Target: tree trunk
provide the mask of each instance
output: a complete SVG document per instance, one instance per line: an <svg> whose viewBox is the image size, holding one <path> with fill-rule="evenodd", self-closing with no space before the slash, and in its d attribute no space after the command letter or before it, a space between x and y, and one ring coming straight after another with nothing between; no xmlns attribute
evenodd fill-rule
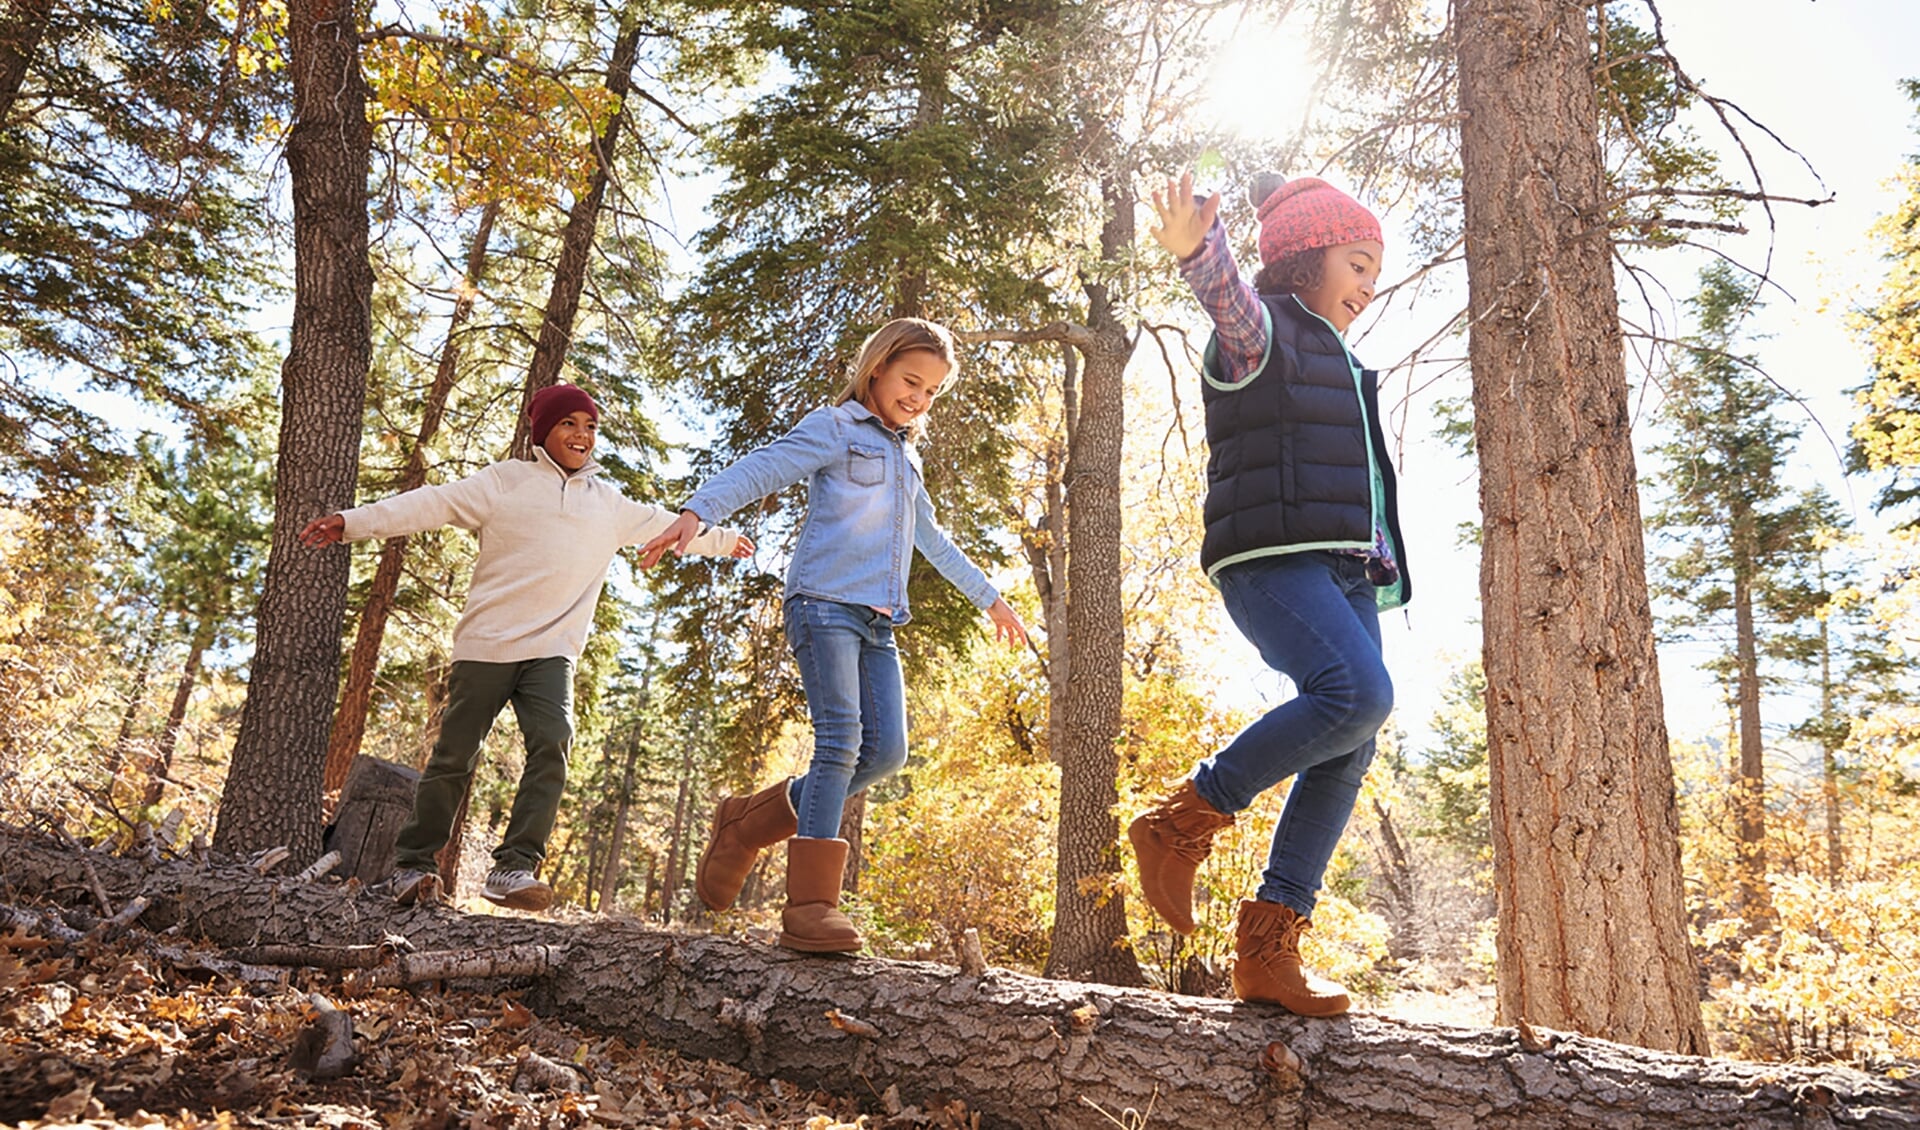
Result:
<svg viewBox="0 0 1920 1130"><path fill-rule="evenodd" d="M1074 347L1063 342L1062 423L1058 433L1050 436L1041 458L1043 481L1042 514L1035 520L1011 507L1011 520L1026 527L1020 537L1040 602L1040 614L1046 637L1044 671L1048 684L1046 732L1049 757L1057 766L1062 752L1060 704L1067 698L1066 688L1072 665L1072 642L1068 626L1068 590L1065 481L1066 450L1071 450L1078 414L1079 356Z"/></svg>
<svg viewBox="0 0 1920 1130"><path fill-rule="evenodd" d="M849 848L846 862L843 869L842 887L845 892L858 893L864 868L864 820L868 791L864 789L845 800L838 837L848 842Z"/></svg>
<svg viewBox="0 0 1920 1130"><path fill-rule="evenodd" d="M154 659L158 648L161 632L157 623L154 631L148 633L141 641L133 684L127 695L116 737L110 748L108 774L110 792L133 748L133 732L140 707L145 699L152 676Z"/></svg>
<svg viewBox="0 0 1920 1130"><path fill-rule="evenodd" d="M1145 983L1128 940L1118 843L1117 741L1120 733L1124 692L1124 607L1122 599L1122 510L1120 492L1124 418L1124 373L1133 345L1106 284L1088 279L1082 283L1089 300L1088 337L1077 421L1067 458L1067 625L1073 659L1061 708L1061 784L1054 915L1046 974L1127 986ZM1101 182L1106 218L1102 232L1102 261L1115 262L1133 245L1134 202L1123 173L1108 171Z"/></svg>
<svg viewBox="0 0 1920 1130"><path fill-rule="evenodd" d="M660 899L660 921L671 924L677 887L673 885L684 866L682 861L687 842L688 813L692 792L693 762L693 744L689 742L684 744L667 854L663 867L665 878ZM642 912L646 905L643 900Z"/></svg>
<svg viewBox="0 0 1920 1130"><path fill-rule="evenodd" d="M1039 978L997 969L973 976L939 963L802 956L773 946L652 929L629 917L570 924L530 917L457 914L444 908L397 909L386 899L339 885L263 879L248 870L169 862L154 871L102 853L81 853L0 831L0 876L15 899L88 890L88 862L117 905L137 892L152 900L139 925L157 931L175 925L224 947L373 945L399 932L417 951L408 961L431 965L440 951L551 947L548 974L533 977L525 1001L539 1013L620 1037L846 1094L877 1094L897 1086L901 1101L931 1108L957 1097L988 1127L1106 1130L1118 1125L1517 1130L1686 1128L1792 1130L1840 1124L1870 1130L1920 1127L1920 1083L1850 1070L1692 1058L1538 1029L1470 1029L1430 1023L1406 1024L1363 1012L1334 1020L1306 1020L1267 1006Z"/></svg>
<svg viewBox="0 0 1920 1130"><path fill-rule="evenodd" d="M1760 689L1752 580L1756 570L1752 508L1735 498L1730 513L1733 546L1733 596L1736 632L1737 700L1739 727L1739 768L1735 788L1737 811L1737 868L1743 924L1750 935L1761 931L1773 917L1767 875L1764 767L1760 704Z"/></svg>
<svg viewBox="0 0 1920 1130"><path fill-rule="evenodd" d="M353 500L371 345L368 185L371 137L353 5L343 0L311 0L291 10L288 30L295 106L286 154L294 210L295 292L289 351L282 370L282 407L274 494L275 520L256 628L249 689L219 811L213 846L226 852L244 852L285 844L299 866L319 855L322 829L321 795L327 730L335 692L348 577L348 553L314 551L298 544L296 533L308 520L346 508Z"/></svg>
<svg viewBox="0 0 1920 1130"><path fill-rule="evenodd" d="M207 610L196 630L169 711L167 719L149 767L142 803L151 806L159 803L170 775L173 759L189 705L201 671L205 653L212 645L216 635L218 614Z"/></svg>
<svg viewBox="0 0 1920 1130"><path fill-rule="evenodd" d="M1679 866L1678 821L1653 636L1590 63L1589 5L1568 0L1463 0L1456 6L1474 405L1483 516L1482 573L1492 825L1499 932L1497 971L1500 1017L1661 1048L1700 1052L1707 1047L1686 931Z"/></svg>
<svg viewBox="0 0 1920 1130"><path fill-rule="evenodd" d="M604 866L600 872L598 888L598 908L602 914L608 913L613 906L623 868L623 851L633 799L634 781L641 745L637 732L629 743Z"/></svg>
<svg viewBox="0 0 1920 1130"><path fill-rule="evenodd" d="M1844 852L1837 751L1832 731L1833 715L1833 687L1831 673L1831 644L1829 623L1827 617L1820 617L1821 700L1823 777L1822 781L1825 815L1826 855L1826 875L1829 886L1837 885L1844 870Z"/></svg>
<svg viewBox="0 0 1920 1130"><path fill-rule="evenodd" d="M0 20L0 128L13 123L12 110L45 32L53 6L53 0L12 0L10 16Z"/></svg>
<svg viewBox="0 0 1920 1130"><path fill-rule="evenodd" d="M625 109L624 101L632 86L632 74L643 27L635 20L623 29L616 43L605 81L606 89L615 96L615 109L594 144L595 167L586 190L573 203L563 232L561 249L524 391L512 449L515 458L532 457L527 410L534 392L557 383L570 345L586 277L587 267Z"/></svg>
<svg viewBox="0 0 1920 1130"><path fill-rule="evenodd" d="M362 608L345 683L328 740L323 790L331 794L340 790L363 742L384 633L404 570L407 537L403 535L385 540L371 585ZM485 268L489 240L499 209L497 202L485 204L469 248L464 277L453 308L434 379L427 394L419 427L394 494L417 489L426 482L426 447L436 437L457 373L463 326L470 316Z"/></svg>

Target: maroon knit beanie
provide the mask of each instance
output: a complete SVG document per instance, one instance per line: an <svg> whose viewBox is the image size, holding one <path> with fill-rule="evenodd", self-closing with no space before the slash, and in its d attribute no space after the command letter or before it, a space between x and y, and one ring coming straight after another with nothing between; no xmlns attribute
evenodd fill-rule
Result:
<svg viewBox="0 0 1920 1130"><path fill-rule="evenodd" d="M534 446L542 445L555 424L572 412L586 411L597 423L600 416L599 407L589 395L577 386L561 383L539 389L533 395L529 406L530 434Z"/></svg>
<svg viewBox="0 0 1920 1130"><path fill-rule="evenodd" d="M1374 215L1350 196L1319 178L1305 177L1289 180L1271 174L1262 177L1255 187L1258 220L1260 224L1259 251L1262 263L1271 263L1297 252L1366 240L1383 241L1381 227Z"/></svg>

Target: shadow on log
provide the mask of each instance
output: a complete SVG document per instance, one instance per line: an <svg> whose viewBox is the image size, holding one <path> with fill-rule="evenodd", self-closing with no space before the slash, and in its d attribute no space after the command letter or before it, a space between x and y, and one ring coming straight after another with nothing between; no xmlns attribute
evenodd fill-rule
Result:
<svg viewBox="0 0 1920 1130"><path fill-rule="evenodd" d="M565 952L546 975L533 978L527 1000L536 1010L581 1025L845 1094L880 1094L892 1086L909 1103L961 1098L990 1126L1107 1128L1133 1109L1151 1126L1264 1126L1400 1128L1920 1127L1920 1083L1837 1068L1790 1067L1676 1056L1555 1032L1403 1023L1365 1012L1330 1021L1298 1019L1275 1008L1044 979L995 970L973 975L949 966L871 959L807 957L723 937L672 933L617 919L571 924L522 917L468 916L439 907L401 910L351 884L265 879L245 867L205 869L183 861L154 866L0 831L0 879L8 901L85 892L89 862L111 900L148 899L141 923L236 947L379 945L401 934L419 951L546 947Z"/></svg>

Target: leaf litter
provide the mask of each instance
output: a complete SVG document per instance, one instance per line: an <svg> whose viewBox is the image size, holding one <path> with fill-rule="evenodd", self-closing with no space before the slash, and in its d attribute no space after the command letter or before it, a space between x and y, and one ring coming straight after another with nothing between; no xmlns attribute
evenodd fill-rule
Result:
<svg viewBox="0 0 1920 1130"><path fill-rule="evenodd" d="M978 1127L978 1116L958 1101L926 1109L901 1104L895 1088L860 1101L588 1031L535 1015L514 992L375 990L348 996L334 973L293 969L285 986L264 988L177 967L130 939L65 946L17 931L0 937L0 1123L30 1130L54 1127L127 1127L187 1130L298 1126L353 1130L542 1130L581 1127L729 1130L746 1127L846 1130Z"/></svg>

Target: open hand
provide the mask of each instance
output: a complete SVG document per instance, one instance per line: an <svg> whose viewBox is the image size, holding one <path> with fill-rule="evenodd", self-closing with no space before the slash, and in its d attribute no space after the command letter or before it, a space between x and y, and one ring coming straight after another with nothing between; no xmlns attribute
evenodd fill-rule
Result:
<svg viewBox="0 0 1920 1130"><path fill-rule="evenodd" d="M1198 206L1194 202L1192 172L1182 172L1178 181L1168 180L1163 187L1152 191L1152 201L1160 225L1151 229L1151 234L1158 243L1177 258L1184 260L1199 250L1218 213L1222 197L1217 191Z"/></svg>
<svg viewBox="0 0 1920 1130"><path fill-rule="evenodd" d="M668 549L672 549L676 556L684 556L687 547L698 534L701 521L693 511L683 510L667 529L641 547L638 554L642 568L650 568L662 558Z"/></svg>
<svg viewBox="0 0 1920 1130"><path fill-rule="evenodd" d="M745 559L752 556L755 550L755 544L745 533L736 533L737 540L730 556L736 559Z"/></svg>
<svg viewBox="0 0 1920 1130"><path fill-rule="evenodd" d="M1014 647L1027 642L1027 631L1020 617L1002 597L997 600L986 612L995 627L996 640L1003 640Z"/></svg>
<svg viewBox="0 0 1920 1130"><path fill-rule="evenodd" d="M339 512L312 520L300 531L298 538L305 545L316 548L340 542L344 536L344 518Z"/></svg>

